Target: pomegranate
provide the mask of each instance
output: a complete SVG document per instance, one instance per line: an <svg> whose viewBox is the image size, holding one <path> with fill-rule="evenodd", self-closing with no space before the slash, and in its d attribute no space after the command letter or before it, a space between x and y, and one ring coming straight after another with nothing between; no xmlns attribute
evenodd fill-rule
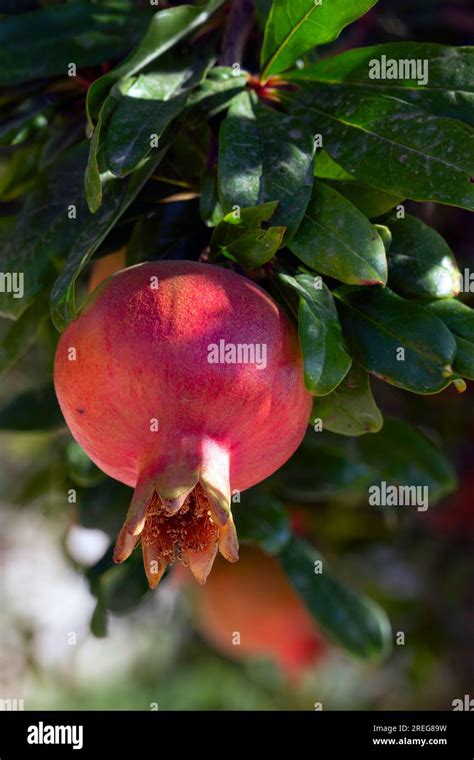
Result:
<svg viewBox="0 0 474 760"><path fill-rule="evenodd" d="M277 561L256 548L247 546L242 548L240 560L236 567L217 561L213 572L205 586L195 594L196 624L205 639L219 651L233 659L242 660L254 657L267 657L275 661L289 678L296 678L309 666L319 661L326 652L327 646L312 618L292 588Z"/></svg>
<svg viewBox="0 0 474 760"><path fill-rule="evenodd" d="M116 544L114 558L119 563L127 559L141 538L145 569L151 587L156 587L167 565L178 559L189 565L196 579L204 584L218 550L231 562L238 560L238 544L230 507L232 492L245 490L269 476L291 456L303 437L309 417L312 400L303 383L302 359L295 330L277 305L257 284L222 267L187 261L163 261L138 265L118 272L101 284L90 296L81 313L60 337L55 362L55 387L60 406L73 436L93 461L108 475L135 488L131 505Z"/></svg>

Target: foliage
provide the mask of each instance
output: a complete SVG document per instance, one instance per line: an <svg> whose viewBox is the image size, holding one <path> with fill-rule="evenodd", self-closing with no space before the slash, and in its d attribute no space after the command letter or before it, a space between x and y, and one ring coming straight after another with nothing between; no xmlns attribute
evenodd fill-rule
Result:
<svg viewBox="0 0 474 760"><path fill-rule="evenodd" d="M7 372L38 339L52 358L51 320L60 331L79 314L89 262L125 245L128 264L159 258L209 259L255 279L281 303L298 326L307 389L315 396L313 431L295 458L263 489L242 496L256 508L236 514L242 540L254 541L280 557L290 579L326 632L356 655L378 658L389 649L390 629L381 609L327 574L322 581L304 571L319 556L313 547L293 538L282 498L316 498L360 492L376 481L430 485L434 502L455 486L452 470L437 448L413 428L384 418L371 390L370 376L413 394L435 394L452 384L460 391L474 374L474 311L459 299L459 272L452 250L439 234L405 209L405 201L427 201L474 210L474 49L419 42L389 43L327 56L321 48L374 5L376 0L339 1L281 0L258 4L259 26L252 28L260 59L249 44L242 60L229 61L222 40L235 35L228 0L210 0L187 5L160 4L160 9L121 0L99 3L77 0L10 15L0 26L2 98L0 202L1 271L24 273L24 296L18 299L5 289L0 292L0 372ZM129 490L91 471L63 432L64 485L78 487L80 520L112 534L129 497ZM91 589L98 599L92 630L104 636L108 610L123 611L137 604L147 592L134 561L115 569L109 552L89 573ZM62 425L47 372L35 388L23 391L0 409L0 429L57 432ZM369 76L370 61L385 57L399 62L410 58L429 61L429 88L412 79L374 79ZM109 512L96 506L112 502Z"/></svg>

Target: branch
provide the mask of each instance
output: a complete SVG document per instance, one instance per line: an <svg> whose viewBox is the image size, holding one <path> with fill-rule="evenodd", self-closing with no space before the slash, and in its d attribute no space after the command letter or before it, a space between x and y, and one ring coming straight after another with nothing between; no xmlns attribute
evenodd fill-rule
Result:
<svg viewBox="0 0 474 760"><path fill-rule="evenodd" d="M246 43L254 22L254 0L232 0L222 42L221 53L218 64L230 66L235 63L241 64Z"/></svg>

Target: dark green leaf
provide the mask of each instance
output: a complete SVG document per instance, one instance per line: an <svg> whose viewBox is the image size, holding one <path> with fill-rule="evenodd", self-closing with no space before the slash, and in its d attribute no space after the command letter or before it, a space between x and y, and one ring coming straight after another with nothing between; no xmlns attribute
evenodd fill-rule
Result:
<svg viewBox="0 0 474 760"><path fill-rule="evenodd" d="M459 291L459 271L453 254L447 243L438 232L415 217L408 215L403 218L398 218L393 214L384 220L392 234L392 242L388 257L389 283L393 289L408 297L431 298L444 298L456 295Z"/></svg>
<svg viewBox="0 0 474 760"><path fill-rule="evenodd" d="M428 486L432 506L456 488L456 476L452 466L446 457L425 435L405 422L385 417L382 429L376 433L359 437L348 437L329 432L308 432L298 451L278 473L276 479L280 482L284 499L306 503L338 497L346 499L361 498L368 500L368 489L370 485L384 480L394 485Z"/></svg>
<svg viewBox="0 0 474 760"><path fill-rule="evenodd" d="M108 73L93 83L89 89L87 100L87 109L90 121L95 119L102 103L108 91L116 81L122 78L132 76L140 71L207 20L225 0L208 0L206 4L197 6L185 5L165 9L156 13L153 17L146 34L138 47L122 62Z"/></svg>
<svg viewBox="0 0 474 760"><path fill-rule="evenodd" d="M282 243L285 228L272 226L267 229L262 229L262 223L268 221L274 213L278 202L269 202L256 207L240 209L238 213L233 211L228 214L219 222L214 231L211 240L211 251L219 252L245 268L254 268L262 265L272 258Z"/></svg>
<svg viewBox="0 0 474 760"><path fill-rule="evenodd" d="M24 280L24 298L14 299L10 293L0 291L0 314L17 318L25 311L39 293L50 283L60 263L74 243L83 222L88 214L84 198L83 178L87 155L87 144L84 142L63 154L42 173L24 199L13 230L3 231L3 224L0 228L0 235L2 239L2 268L4 272L26 273ZM70 218L70 211L75 213L75 218Z"/></svg>
<svg viewBox="0 0 474 760"><path fill-rule="evenodd" d="M107 477L96 485L77 489L78 496L79 522L83 527L102 530L113 540L116 538L125 518L133 495L133 490L117 481Z"/></svg>
<svg viewBox="0 0 474 760"><path fill-rule="evenodd" d="M166 54L153 69L141 74L129 85L113 111L107 125L104 150L106 167L116 176L123 177L132 172L154 148L157 144L165 129L184 108L189 94L202 77L209 62L197 60L193 61L182 56L178 60L174 55Z"/></svg>
<svg viewBox="0 0 474 760"><path fill-rule="evenodd" d="M355 592L335 579L327 569L325 560L311 545L300 539L293 539L283 550L279 558L292 584L325 633L354 655L365 659L380 660L389 654L392 644L392 635L390 623L383 609L371 599ZM322 572L317 571L321 562Z"/></svg>
<svg viewBox="0 0 474 760"><path fill-rule="evenodd" d="M93 635L97 638L105 638L108 634L108 614L102 598L102 593L97 601L97 603L92 616L90 624L90 629Z"/></svg>
<svg viewBox="0 0 474 760"><path fill-rule="evenodd" d="M203 221L209 227L214 227L222 220L224 213L218 197L218 192L217 169L215 167L206 169L201 176L200 197L200 213Z"/></svg>
<svg viewBox="0 0 474 760"><path fill-rule="evenodd" d="M456 372L465 377L470 379L474 379L474 310L468 306L457 300L450 299L448 300L436 301L426 304L427 309L443 321L455 338L457 349L453 367Z"/></svg>
<svg viewBox="0 0 474 760"><path fill-rule="evenodd" d="M385 418L383 429L377 434L360 438L358 442L363 459L371 464L372 470L369 485L382 480L393 485L424 486L428 488L430 507L456 489L456 475L453 467L445 455L422 433L404 421Z"/></svg>
<svg viewBox="0 0 474 760"><path fill-rule="evenodd" d="M291 528L289 519L283 503L274 497L257 488L253 488L242 495L242 503L233 506L233 513L239 540L244 543L256 543L266 552L270 554L277 554L287 543L291 537Z"/></svg>
<svg viewBox="0 0 474 760"><path fill-rule="evenodd" d="M325 150L319 150L316 155L314 169L315 176L327 180L331 186L345 197L364 214L367 218L372 219L382 215L396 206L405 198L401 196L395 196L364 184L358 181L335 162Z"/></svg>
<svg viewBox="0 0 474 760"><path fill-rule="evenodd" d="M21 358L36 338L41 327L44 322L48 317L48 313L47 306L43 299L38 299L15 321L8 319L0 319L0 377Z"/></svg>
<svg viewBox="0 0 474 760"><path fill-rule="evenodd" d="M54 389L51 385L43 388L29 390L22 393L0 408L0 430L19 431L43 431L56 429L65 425L56 397Z"/></svg>
<svg viewBox="0 0 474 760"><path fill-rule="evenodd" d="M126 88L121 82L113 86L109 94L105 100L99 112L98 119L91 140L87 165L85 173L85 190L88 207L91 213L95 213L101 206L103 195L103 191L101 173L101 168L103 174L105 166L99 167L99 151L104 141L103 132L104 127L106 127Z"/></svg>
<svg viewBox="0 0 474 760"><path fill-rule="evenodd" d="M127 612L140 604L149 589L143 566L142 555L141 551L134 552L125 564L119 565L114 564L112 558L113 550L111 547L97 564L87 571L87 576L89 580L91 591L99 600L104 609L119 614Z"/></svg>
<svg viewBox="0 0 474 760"><path fill-rule="evenodd" d="M280 484L284 499L310 504L316 501L341 496L352 498L362 493L367 489L372 473L370 462L364 460L360 450L359 439L346 437L326 432L312 431L307 433L296 454L280 469L275 477Z"/></svg>
<svg viewBox="0 0 474 760"><path fill-rule="evenodd" d="M456 47L424 42L395 42L351 50L336 56L326 58L292 73L292 78L331 83L343 83L352 86L353 90L363 94L377 92L408 101L430 113L458 119L474 126L474 47Z"/></svg>
<svg viewBox="0 0 474 760"><path fill-rule="evenodd" d="M451 369L457 347L453 337L442 321L412 301L405 300L388 289L351 287L343 286L333 292L342 304L343 326L354 356L367 371L394 385L416 393L427 394L439 392L453 381L461 391L466 384Z"/></svg>
<svg viewBox="0 0 474 760"><path fill-rule="evenodd" d="M299 275L295 277L280 275L281 280L296 291L300 296L299 315L299 337L304 357L305 383L308 390L318 396L323 396L332 392L341 382L349 370L352 360L346 348L336 308L330 291L320 277L315 278L309 275Z"/></svg>
<svg viewBox="0 0 474 760"><path fill-rule="evenodd" d="M345 0L285 0L274 0L266 25L261 57L262 79L268 78L271 74L277 74L287 69L301 56L312 48L335 40L346 26L364 14L375 4L378 0L353 0L349 3Z"/></svg>
<svg viewBox="0 0 474 760"><path fill-rule="evenodd" d="M194 259L201 250L207 246L209 233L202 223L199 214L199 205L197 199L191 199L169 203L157 204L154 209L146 215L141 216L134 227L130 240L127 246L127 266L146 261L162 259Z"/></svg>
<svg viewBox="0 0 474 760"><path fill-rule="evenodd" d="M317 271L350 284L385 284L387 276L385 250L381 239L376 230L362 213L337 191L322 182L315 182L311 199L301 224L289 246L293 253L306 264Z"/></svg>
<svg viewBox="0 0 474 760"><path fill-rule="evenodd" d="M99 246L133 200L144 184L150 177L166 149L165 146L159 153L147 159L142 167L124 180L110 178L104 188L103 204L94 216L90 215L77 230L75 239L70 247L67 260L60 274L55 283L51 294L50 305L51 315L54 323L59 330L64 329L77 315L75 299L75 283L80 273Z"/></svg>
<svg viewBox="0 0 474 760"><path fill-rule="evenodd" d="M191 112L193 121L195 120L197 114L206 121L228 107L236 96L242 93L245 87L247 77L243 74L236 74L235 70L230 67L220 67L218 66L211 69L206 78L195 91L190 94L188 101L188 108Z"/></svg>
<svg viewBox="0 0 474 760"><path fill-rule="evenodd" d="M78 69L93 66L125 53L142 35L150 18L149 14L139 10L130 3L105 0L99 4L84 2L68 3L23 14L2 20L0 31L0 85L11 87L35 79L56 76L68 76L68 64L74 63Z"/></svg>
<svg viewBox="0 0 474 760"><path fill-rule="evenodd" d="M343 435L352 436L358 436L368 433L377 433L383 425L383 417L373 398L368 375L359 365L353 365L350 371L339 386L330 394L321 399L314 400L312 419L321 419L323 429Z"/></svg>
<svg viewBox="0 0 474 760"><path fill-rule="evenodd" d="M429 114L411 103L377 93L363 94L344 84L319 84L304 82L299 93L291 97L297 102L294 112L303 116L313 131L322 135L324 147L334 160L360 181L389 193L421 201L435 201L474 210L474 184L469 180L474 174L474 130L461 122Z"/></svg>
<svg viewBox="0 0 474 760"><path fill-rule="evenodd" d="M246 208L273 201L279 201L279 207L272 220L273 225L287 227L287 240L293 235L301 220L310 197L313 178L314 141L312 136L305 126L298 120L269 108L254 100L250 93L245 93L234 100L228 114L221 127L219 146L219 193L225 212L231 211L235 205Z"/></svg>

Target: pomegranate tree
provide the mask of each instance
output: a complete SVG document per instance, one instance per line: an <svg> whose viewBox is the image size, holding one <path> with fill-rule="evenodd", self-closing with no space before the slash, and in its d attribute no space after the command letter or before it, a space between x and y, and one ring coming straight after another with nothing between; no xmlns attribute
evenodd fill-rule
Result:
<svg viewBox="0 0 474 760"><path fill-rule="evenodd" d="M165 262L134 266L112 276L94 291L77 320L61 336L55 361L55 385L59 403L72 434L94 462L109 475L135 488L133 500L115 547L115 562L125 561L141 538L146 573L151 587L156 587L168 564L178 559L189 565L197 580L204 584L218 550L230 562L238 560L238 544L231 512L231 493L249 488L269 476L289 458L301 442L310 416L311 396L304 387L301 356L296 333L278 305L255 283L228 270L197 262Z"/></svg>

